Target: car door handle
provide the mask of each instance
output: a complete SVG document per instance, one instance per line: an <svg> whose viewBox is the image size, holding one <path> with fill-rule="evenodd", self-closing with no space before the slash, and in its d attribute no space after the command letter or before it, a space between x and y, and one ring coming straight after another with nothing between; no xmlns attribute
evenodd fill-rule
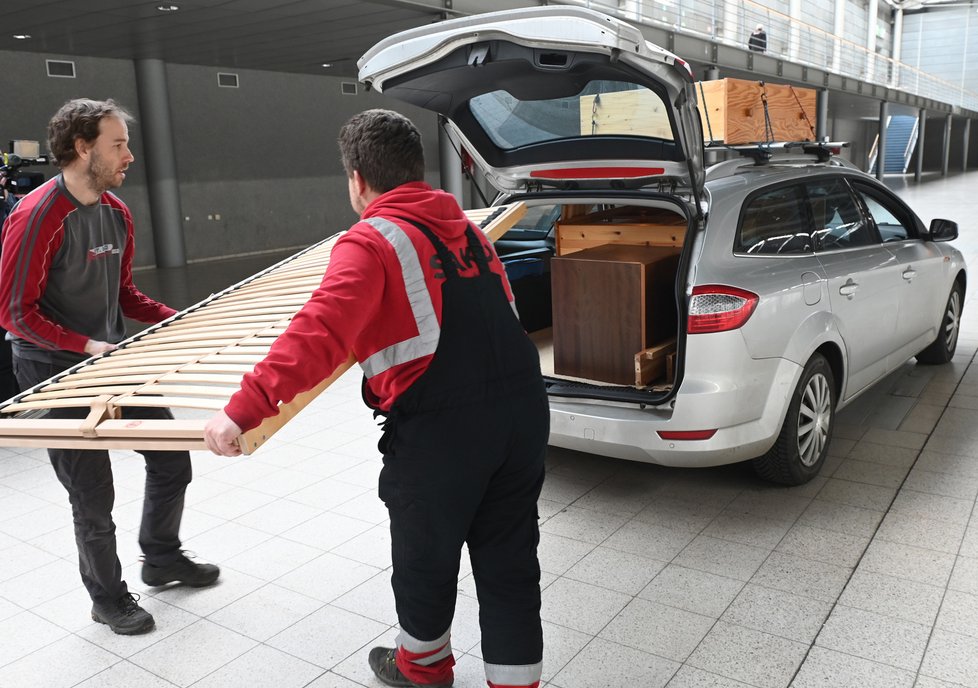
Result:
<svg viewBox="0 0 978 688"><path fill-rule="evenodd" d="M909 282L913 280L917 273L909 266L902 274L903 278Z"/></svg>
<svg viewBox="0 0 978 688"><path fill-rule="evenodd" d="M841 295L845 296L851 300L858 288L858 283L856 283L850 278L845 284L840 287L839 292Z"/></svg>

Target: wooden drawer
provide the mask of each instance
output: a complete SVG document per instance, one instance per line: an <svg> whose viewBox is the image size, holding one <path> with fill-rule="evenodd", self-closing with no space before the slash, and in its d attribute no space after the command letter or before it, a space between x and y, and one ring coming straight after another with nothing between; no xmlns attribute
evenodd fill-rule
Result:
<svg viewBox="0 0 978 688"><path fill-rule="evenodd" d="M636 353L676 335L675 280L680 250L672 247L654 247L613 244L584 250L552 259L554 371L558 374L624 385L634 385L636 380Z"/></svg>

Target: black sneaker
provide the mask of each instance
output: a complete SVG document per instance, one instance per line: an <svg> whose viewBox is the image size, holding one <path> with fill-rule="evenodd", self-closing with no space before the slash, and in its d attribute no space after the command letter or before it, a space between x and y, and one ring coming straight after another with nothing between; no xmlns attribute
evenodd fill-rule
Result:
<svg viewBox="0 0 978 688"><path fill-rule="evenodd" d="M396 648L374 647L368 655L368 664L380 681L387 685L408 688L448 688L453 685L453 679L447 683L438 683L422 684L416 683L407 678L396 666Z"/></svg>
<svg viewBox="0 0 978 688"><path fill-rule="evenodd" d="M138 596L131 593L126 593L115 602L103 605L94 602L91 614L93 621L108 625L114 633L125 635L136 635L150 632L155 626L154 617L137 604Z"/></svg>
<svg viewBox="0 0 978 688"><path fill-rule="evenodd" d="M144 561L141 573L142 580L147 586L156 587L178 582L191 587L203 587L215 584L220 574L220 569L214 564L197 564L187 557L185 552L181 552L178 558L169 564L156 566Z"/></svg>

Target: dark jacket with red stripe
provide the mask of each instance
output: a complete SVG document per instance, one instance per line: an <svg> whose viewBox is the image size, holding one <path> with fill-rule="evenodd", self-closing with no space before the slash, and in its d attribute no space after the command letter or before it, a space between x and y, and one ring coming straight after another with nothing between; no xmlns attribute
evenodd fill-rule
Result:
<svg viewBox="0 0 978 688"><path fill-rule="evenodd" d="M60 174L22 199L3 226L0 266L0 325L11 333L15 355L29 359L69 366L88 357L83 350L89 339L117 343L126 337L124 317L147 323L160 322L176 311L142 294L133 283L134 228L131 213L122 201L109 192L103 193L98 204L83 206L67 190Z"/></svg>

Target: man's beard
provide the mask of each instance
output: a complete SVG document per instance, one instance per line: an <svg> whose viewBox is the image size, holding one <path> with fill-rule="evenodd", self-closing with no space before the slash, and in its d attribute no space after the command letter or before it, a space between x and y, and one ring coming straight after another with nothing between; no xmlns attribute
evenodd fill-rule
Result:
<svg viewBox="0 0 978 688"><path fill-rule="evenodd" d="M93 151L87 171L87 175L90 186L99 196L109 189L119 187L122 183L116 180L116 172L106 165L98 154Z"/></svg>

